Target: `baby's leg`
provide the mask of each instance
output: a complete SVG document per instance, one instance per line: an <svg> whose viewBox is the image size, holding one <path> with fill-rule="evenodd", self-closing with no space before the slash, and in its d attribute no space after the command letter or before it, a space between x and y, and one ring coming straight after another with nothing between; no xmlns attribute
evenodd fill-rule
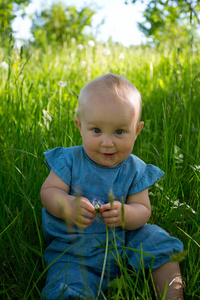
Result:
<svg viewBox="0 0 200 300"><path fill-rule="evenodd" d="M55 263L48 269L47 273L46 284L42 292L43 297L45 300L66 299L64 300L71 299L75 299L79 297L84 299L84 295L82 293L83 289L84 291L83 275L76 264L67 263L66 261L59 261Z"/></svg>
<svg viewBox="0 0 200 300"><path fill-rule="evenodd" d="M153 262L154 262L152 274L159 300L161 295L165 290L165 286L167 289L167 295L166 299L174 299L178 300L183 299L183 293L181 275L179 264L176 262L171 261L172 254L176 254L183 250L183 246L181 242L177 239L169 235L166 231L155 225L146 225L135 231L128 231L126 236L127 248L126 252L130 262L128 260L128 266L133 267L137 270L141 268L140 261L143 261L143 269L149 269ZM135 252L139 250L150 255L143 254L141 260L141 253Z"/></svg>
<svg viewBox="0 0 200 300"><path fill-rule="evenodd" d="M43 299L47 300L64 299L62 300L82 299L86 299L88 300L95 299L97 294L100 280L100 275L95 273L92 269L80 264L71 262L66 262L65 260L61 261L55 263L48 269L47 274L46 284L44 288L42 293ZM103 280L102 289L103 291L107 288L107 280L105 279ZM98 298L101 299L101 297Z"/></svg>
<svg viewBox="0 0 200 300"><path fill-rule="evenodd" d="M184 299L183 294L183 290L181 274L180 268L178 263L176 262L167 262L162 265L152 272L152 275L157 294L158 298L160 299L164 292L167 286L166 296L165 299L169 299L180 300Z"/></svg>

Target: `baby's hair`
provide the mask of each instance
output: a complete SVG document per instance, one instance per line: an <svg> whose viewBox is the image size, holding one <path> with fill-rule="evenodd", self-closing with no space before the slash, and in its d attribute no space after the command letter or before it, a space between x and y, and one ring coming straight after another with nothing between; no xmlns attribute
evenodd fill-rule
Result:
<svg viewBox="0 0 200 300"><path fill-rule="evenodd" d="M102 91L115 92L117 96L115 101L122 101L126 102L129 97L132 96L134 102L135 101L138 105L139 103L139 118L138 123L139 121L141 116L142 104L142 97L139 91L138 90L129 80L122 76L111 73L109 73L104 75L97 77L90 82L84 86L80 92L78 101L79 107L78 105L77 115L80 116L81 112L81 105L84 100L85 95L91 91L95 89L95 93L101 92Z"/></svg>

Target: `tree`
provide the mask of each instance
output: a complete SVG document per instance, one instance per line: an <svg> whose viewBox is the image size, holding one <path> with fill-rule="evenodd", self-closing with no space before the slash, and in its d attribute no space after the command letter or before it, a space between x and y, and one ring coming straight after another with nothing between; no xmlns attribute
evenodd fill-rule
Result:
<svg viewBox="0 0 200 300"><path fill-rule="evenodd" d="M35 40L35 43L40 46L45 44L62 45L66 42L71 41L71 38L76 38L76 40L82 38L84 34L84 30L86 26L91 26L92 18L96 11L87 7L82 8L79 12L74 6L65 7L63 3L59 2L58 4L53 4L50 9L43 10L40 14L35 16L31 30Z"/></svg>
<svg viewBox="0 0 200 300"><path fill-rule="evenodd" d="M192 41L197 33L198 26L200 22L198 15L200 11L200 0L149 0L146 8L143 14L145 18L145 22L138 23L139 29L149 38L156 44L165 43L175 44L178 46L180 46L186 42ZM133 0L131 1L134 5L137 1L145 2L141 0Z"/></svg>
<svg viewBox="0 0 200 300"><path fill-rule="evenodd" d="M3 47L9 39L10 34L12 34L12 26L11 26L13 19L16 17L15 12L21 9L24 13L24 7L28 5L30 2L30 0L17 0L13 1L9 0L0 0L0 43Z"/></svg>

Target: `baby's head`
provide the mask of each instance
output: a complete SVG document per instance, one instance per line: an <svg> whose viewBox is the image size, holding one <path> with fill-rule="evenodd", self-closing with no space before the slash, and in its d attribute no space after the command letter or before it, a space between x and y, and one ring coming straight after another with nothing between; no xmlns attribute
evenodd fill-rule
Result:
<svg viewBox="0 0 200 300"><path fill-rule="evenodd" d="M133 84L124 77L120 75L110 73L95 78L85 86L82 89L79 95L78 105L78 109L77 113L80 119L84 109L87 109L88 99L91 94L102 94L102 96L105 94L111 94L115 95L115 102L123 102L125 106L127 102L128 103L132 103L135 108L135 112L138 116L138 123L141 116L142 105L142 101L141 94ZM92 102L95 99L93 98Z"/></svg>
<svg viewBox="0 0 200 300"><path fill-rule="evenodd" d="M141 112L141 95L135 86L122 76L113 74L106 74L96 78L86 85L81 91L79 97L78 116L75 120L76 125L79 129L81 133L83 141L83 145L87 155L95 162L101 166L110 167L116 166L128 157L132 151L136 139L143 126L143 122L140 122Z"/></svg>

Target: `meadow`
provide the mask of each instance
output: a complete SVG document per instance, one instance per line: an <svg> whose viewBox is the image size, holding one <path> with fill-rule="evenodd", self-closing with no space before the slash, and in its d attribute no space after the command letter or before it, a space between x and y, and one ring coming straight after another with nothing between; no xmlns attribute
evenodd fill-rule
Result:
<svg viewBox="0 0 200 300"><path fill-rule="evenodd" d="M42 289L45 283L46 268L43 259L43 253L46 246L42 232L40 190L42 184L48 173L43 154L45 150L60 146L68 147L82 144L78 130L74 125L78 94L83 86L96 76L111 72L125 76L139 89L143 97L143 108L142 119L145 125L135 144L134 153L147 163L155 164L165 172L165 176L149 190L152 208L151 224L157 224L182 241L186 251L176 258L180 263L184 284L185 299L200 299L200 224L199 220L200 210L200 161L199 157L200 137L200 48L187 46L183 48L162 48L156 49L145 46L126 48L120 45L110 44L106 46L101 44L78 45L74 44L61 48L29 49L22 52L11 47L7 49L0 49L0 245L0 299L40 299ZM150 286L148 278L140 278L137 274L128 272L123 266L122 276L110 284L104 299L154 299L153 290Z"/></svg>

